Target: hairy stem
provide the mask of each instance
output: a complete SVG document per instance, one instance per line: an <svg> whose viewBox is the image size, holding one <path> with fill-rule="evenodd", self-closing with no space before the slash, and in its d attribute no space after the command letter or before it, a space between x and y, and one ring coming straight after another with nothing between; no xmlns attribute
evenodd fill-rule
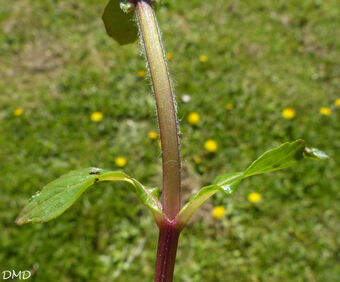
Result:
<svg viewBox="0 0 340 282"><path fill-rule="evenodd" d="M154 282L171 282L173 278L178 240L180 232L175 223L174 219L179 211L181 206L180 191L180 158L176 111L174 98L160 35L155 15L149 0L134 0L141 37L151 76L153 89L155 95L161 141L163 174L162 192L163 210L167 218L162 223L158 223L160 232L159 237Z"/></svg>
<svg viewBox="0 0 340 282"><path fill-rule="evenodd" d="M175 105L174 98L161 40L156 18L152 6L148 0L139 0L135 1L137 18L139 25L141 37L145 52L151 76L153 89L155 95L161 141L163 174L162 185L162 189L163 211L170 220L174 219L180 209L181 202L180 195L180 162L179 143Z"/></svg>

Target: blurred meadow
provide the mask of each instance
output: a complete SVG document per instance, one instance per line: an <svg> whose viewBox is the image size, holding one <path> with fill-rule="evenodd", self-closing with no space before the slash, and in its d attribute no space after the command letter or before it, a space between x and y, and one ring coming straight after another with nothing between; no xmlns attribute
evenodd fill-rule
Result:
<svg viewBox="0 0 340 282"><path fill-rule="evenodd" d="M339 4L337 0L243 1L220 0L212 1L162 1L157 13L176 93L180 123L183 166L183 198L210 182L220 173L242 170L261 153L284 142L301 138L330 155L330 159L322 162L305 161L292 168L246 180L231 198L218 194L197 213L192 224L181 234L174 281L340 281L340 207L339 203L340 119L340 41ZM47 183L70 170L93 166L115 170L122 170L149 186L160 186L161 160L154 102L139 43L121 47L106 35L100 18L107 0L34 0L0 0L0 172L0 270L33 270L32 281L152 281L158 233L150 212L141 205L133 192L124 184L99 183L90 188L78 202L58 219L44 224L14 226L15 217L33 194Z"/></svg>

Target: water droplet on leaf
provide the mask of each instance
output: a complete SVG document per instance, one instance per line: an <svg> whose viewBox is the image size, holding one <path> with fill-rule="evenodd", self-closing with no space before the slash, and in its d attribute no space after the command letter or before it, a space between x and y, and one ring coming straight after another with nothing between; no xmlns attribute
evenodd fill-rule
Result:
<svg viewBox="0 0 340 282"><path fill-rule="evenodd" d="M37 191L31 198L31 199L35 199L35 198L39 197L41 192L39 191Z"/></svg>

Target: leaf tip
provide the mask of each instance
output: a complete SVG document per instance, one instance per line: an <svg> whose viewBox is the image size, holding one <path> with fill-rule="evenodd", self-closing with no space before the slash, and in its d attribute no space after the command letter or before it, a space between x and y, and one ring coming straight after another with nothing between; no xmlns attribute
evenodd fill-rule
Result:
<svg viewBox="0 0 340 282"><path fill-rule="evenodd" d="M305 159L306 158L310 158L316 160L322 160L329 159L329 156L324 152L316 148L311 148L305 147L304 152L303 151Z"/></svg>
<svg viewBox="0 0 340 282"><path fill-rule="evenodd" d="M21 215L20 213L16 219L15 218L15 223L17 226L21 226L32 221L31 219L26 219L26 218L21 216Z"/></svg>

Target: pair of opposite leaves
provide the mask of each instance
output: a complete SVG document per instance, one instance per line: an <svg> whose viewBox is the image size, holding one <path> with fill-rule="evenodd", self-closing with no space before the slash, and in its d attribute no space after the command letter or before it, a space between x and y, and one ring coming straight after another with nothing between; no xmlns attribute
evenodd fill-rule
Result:
<svg viewBox="0 0 340 282"><path fill-rule="evenodd" d="M122 172L118 171L109 171L97 168L87 168L82 170L72 171L51 182L44 187L42 191L33 196L30 201L24 208L16 219L16 224L21 225L30 222L35 223L48 221L59 216L72 205L89 186L101 181L123 181L129 183L136 193L141 202L150 209L155 218L156 222L161 222L167 219L166 215L162 212L162 206L159 200L159 189L145 187L141 183ZM201 205L218 191L224 192L227 196L235 192L243 179L255 175L287 168L306 158L321 160L327 158L327 155L318 149L306 147L304 140L297 140L290 143L285 143L278 147L268 151L262 155L243 171L231 173L223 174L217 177L212 185L204 187L197 193L192 195L188 202L181 210L176 217L175 220L179 227L183 228L200 205Z"/></svg>
<svg viewBox="0 0 340 282"><path fill-rule="evenodd" d="M82 170L72 171L66 174L45 186L42 191L33 196L31 200L21 212L16 220L16 224L20 225L30 222L34 223L39 222L45 222L57 217L70 207L88 187L97 182L104 181L124 181L130 183L133 187L139 198L152 212L157 222L161 221L166 216L162 211L162 206L158 199L159 195L159 189L146 187L134 179L122 172L108 171L96 168L87 168ZM241 172L223 174L217 177L212 185L204 187L196 194L192 195L189 201L181 210L175 219L182 228L186 225L192 215L200 205L217 192L221 191L230 196L237 189L244 178L254 175L277 170L285 168L293 165L304 158L321 159L327 158L327 155L317 149L306 147L304 140L298 140L293 142L283 144L275 149L269 150L252 163L247 169ZM135 42L138 35L138 30L133 18L133 13L127 13L128 7L124 7L127 3L121 3L120 0L110 0L104 11L103 17L103 21L108 34L122 45Z"/></svg>

